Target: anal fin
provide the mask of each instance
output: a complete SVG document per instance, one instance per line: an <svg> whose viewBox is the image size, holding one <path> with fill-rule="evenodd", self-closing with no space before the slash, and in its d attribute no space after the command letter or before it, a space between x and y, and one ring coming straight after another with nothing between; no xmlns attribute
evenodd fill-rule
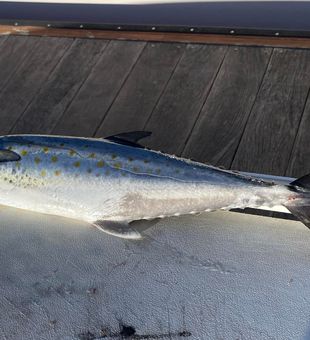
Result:
<svg viewBox="0 0 310 340"><path fill-rule="evenodd" d="M136 220L131 222L121 221L99 220L92 223L97 229L106 233L120 238L127 239L137 240L142 238L141 232L147 229L156 223L160 219L155 219L151 220Z"/></svg>

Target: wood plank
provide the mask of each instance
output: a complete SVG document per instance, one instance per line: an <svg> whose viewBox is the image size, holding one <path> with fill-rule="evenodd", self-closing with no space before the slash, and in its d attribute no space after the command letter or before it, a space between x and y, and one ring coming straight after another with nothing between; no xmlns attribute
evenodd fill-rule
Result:
<svg viewBox="0 0 310 340"><path fill-rule="evenodd" d="M143 129L145 124L162 93L179 60L183 53L186 45L159 43L150 43L145 48L140 58L103 121L95 136L104 136L126 131Z"/></svg>
<svg viewBox="0 0 310 340"><path fill-rule="evenodd" d="M50 133L82 85L100 56L107 43L106 41L82 40L77 39L73 44L60 63L43 86L38 95L18 121L12 131L14 133Z"/></svg>
<svg viewBox="0 0 310 340"><path fill-rule="evenodd" d="M73 39L67 38L40 38L40 40L29 56L21 65L15 73L10 79L6 86L0 94L0 117L6 123L0 126L0 134L8 134L13 128L13 126L45 82L51 72L57 64L67 49L72 43Z"/></svg>
<svg viewBox="0 0 310 340"><path fill-rule="evenodd" d="M145 44L144 42L111 41L100 58L97 64L93 69L89 77L68 109L53 130L53 134L88 136L92 136L108 110L140 54Z"/></svg>
<svg viewBox="0 0 310 340"><path fill-rule="evenodd" d="M0 48L1 46L4 42L5 41L7 40L9 36L0 36Z"/></svg>
<svg viewBox="0 0 310 340"><path fill-rule="evenodd" d="M39 42L40 38L38 37L28 37L28 38L16 36L12 36L7 39L1 44L0 53L0 91L4 88L9 80L17 69L27 56L30 53L36 48L36 44Z"/></svg>
<svg viewBox="0 0 310 340"><path fill-rule="evenodd" d="M298 132L291 155L288 166L286 170L286 175L292 177L296 177L298 178L305 175L310 173L310 147L309 149L310 141L310 100L308 96L307 104L305 108Z"/></svg>
<svg viewBox="0 0 310 340"><path fill-rule="evenodd" d="M307 96L310 84L310 51L304 50L291 50L275 49L271 61L269 68L259 93L251 115L232 165L234 169L280 175L284 175L286 170L293 145Z"/></svg>
<svg viewBox="0 0 310 340"><path fill-rule="evenodd" d="M255 36L227 34L187 33L160 32L122 31L78 29L51 28L36 26L22 26L0 25L0 35L6 35L10 34L15 35L66 37L95 39L122 40L169 42L190 43L222 44L241 46L265 46L276 47L299 48L310 48L310 39L301 37L261 36Z"/></svg>
<svg viewBox="0 0 310 340"><path fill-rule="evenodd" d="M145 130L155 132L144 142L148 147L170 153L180 154L184 147L187 138L198 116L202 106L214 80L225 54L227 47L219 46L197 45L188 45L183 56L174 73L165 91L145 127Z"/></svg>
<svg viewBox="0 0 310 340"><path fill-rule="evenodd" d="M264 75L272 50L265 48L243 47L230 47L225 59L205 104L191 134L182 154L185 157L219 166L230 167L235 152L239 143L240 138Z"/></svg>

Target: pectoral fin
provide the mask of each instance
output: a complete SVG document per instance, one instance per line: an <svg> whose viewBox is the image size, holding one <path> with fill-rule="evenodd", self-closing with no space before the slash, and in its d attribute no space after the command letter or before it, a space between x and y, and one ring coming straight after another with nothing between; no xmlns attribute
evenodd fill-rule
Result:
<svg viewBox="0 0 310 340"><path fill-rule="evenodd" d="M125 239L137 240L142 238L141 232L142 232L158 222L159 219L155 219L153 220L137 220L130 222L115 221L103 220L98 220L93 223L94 226L100 230L108 234Z"/></svg>
<svg viewBox="0 0 310 340"><path fill-rule="evenodd" d="M1 149L3 150L0 150L0 162L6 162L15 161L19 161L21 158L18 154L10 150L5 149Z"/></svg>

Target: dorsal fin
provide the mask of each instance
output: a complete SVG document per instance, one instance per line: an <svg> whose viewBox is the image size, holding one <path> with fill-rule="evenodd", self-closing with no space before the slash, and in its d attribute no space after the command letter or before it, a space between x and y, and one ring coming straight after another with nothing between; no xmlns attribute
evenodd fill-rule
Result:
<svg viewBox="0 0 310 340"><path fill-rule="evenodd" d="M114 135L107 137L103 138L115 143L136 147L143 148L145 148L143 146L138 143L138 141L151 135L151 132L145 131L131 131L133 132L128 132Z"/></svg>
<svg viewBox="0 0 310 340"><path fill-rule="evenodd" d="M22 158L18 154L10 150L5 149L1 149L3 150L0 150L0 162L7 162L14 161L18 161Z"/></svg>

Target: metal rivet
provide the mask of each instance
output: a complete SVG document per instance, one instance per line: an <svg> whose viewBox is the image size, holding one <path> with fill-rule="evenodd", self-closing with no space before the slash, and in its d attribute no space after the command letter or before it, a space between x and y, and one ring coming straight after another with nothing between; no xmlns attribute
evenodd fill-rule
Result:
<svg viewBox="0 0 310 340"><path fill-rule="evenodd" d="M190 28L190 32L194 32L194 28Z"/></svg>
<svg viewBox="0 0 310 340"><path fill-rule="evenodd" d="M276 31L275 36L279 36L280 34L281 33L277 32Z"/></svg>
<svg viewBox="0 0 310 340"><path fill-rule="evenodd" d="M117 29L120 30L121 30L121 26L118 26Z"/></svg>
<svg viewBox="0 0 310 340"><path fill-rule="evenodd" d="M84 26L82 25L78 26L81 28L84 28Z"/></svg>
<svg viewBox="0 0 310 340"><path fill-rule="evenodd" d="M231 29L230 34L234 34L235 32L236 31L232 30Z"/></svg>
<svg viewBox="0 0 310 340"><path fill-rule="evenodd" d="M47 27L51 27L51 24L47 24Z"/></svg>
<svg viewBox="0 0 310 340"><path fill-rule="evenodd" d="M155 27L150 28L154 31L155 29L156 31L156 27Z"/></svg>
<svg viewBox="0 0 310 340"><path fill-rule="evenodd" d="M16 26L18 26L18 23L16 22L13 24Z"/></svg>

